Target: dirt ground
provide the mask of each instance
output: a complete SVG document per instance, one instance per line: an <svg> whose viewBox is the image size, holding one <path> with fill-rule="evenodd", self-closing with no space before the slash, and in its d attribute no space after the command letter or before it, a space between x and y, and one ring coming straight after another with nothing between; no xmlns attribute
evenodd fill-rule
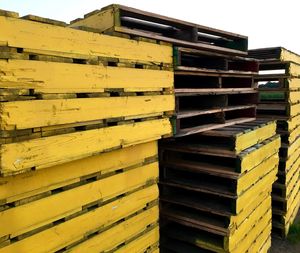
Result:
<svg viewBox="0 0 300 253"><path fill-rule="evenodd" d="M289 234L288 239L283 240L276 238L272 238L272 246L269 252L270 253L300 253L300 229L299 231L300 225L300 210L294 223L294 226L297 226L297 232L296 232L293 234Z"/></svg>

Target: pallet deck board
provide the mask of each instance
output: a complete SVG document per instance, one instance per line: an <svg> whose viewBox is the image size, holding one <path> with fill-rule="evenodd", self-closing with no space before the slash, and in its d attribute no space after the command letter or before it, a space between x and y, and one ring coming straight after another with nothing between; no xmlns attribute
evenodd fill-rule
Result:
<svg viewBox="0 0 300 253"><path fill-rule="evenodd" d="M158 139L163 135L171 134L172 129L168 119L162 119L160 120L153 120L130 124L92 130L42 138L18 143L6 144L1 146L1 174L8 174L19 173L25 170L29 170L33 167L37 169L48 167L97 154L101 153L108 149L124 147ZM108 134L111 138L107 139Z"/></svg>

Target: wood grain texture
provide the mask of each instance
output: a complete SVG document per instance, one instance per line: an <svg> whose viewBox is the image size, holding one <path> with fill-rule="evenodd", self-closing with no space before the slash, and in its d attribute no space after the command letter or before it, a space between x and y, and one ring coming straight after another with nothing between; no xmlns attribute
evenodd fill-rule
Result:
<svg viewBox="0 0 300 253"><path fill-rule="evenodd" d="M0 44L5 44L9 46L30 49L33 53L34 51L46 54L78 58L79 55L94 56L100 56L118 58L141 61L172 64L172 47L170 46L144 42L115 37L68 28L19 19L0 16L0 21L1 31Z"/></svg>
<svg viewBox="0 0 300 253"><path fill-rule="evenodd" d="M95 65L87 65L51 62L35 61L13 60L0 60L0 88L19 88L34 89L36 93L71 93L94 92L102 92L106 89L120 88L140 91L156 88L173 88L173 72L169 71L145 69L110 67Z"/></svg>
<svg viewBox="0 0 300 253"><path fill-rule="evenodd" d="M157 156L157 141L153 141L116 150L98 155L92 156L41 170L27 172L13 176L0 178L0 203L9 203L23 198L27 198L35 195L55 189L74 183L79 182L81 177L97 173L106 173L129 167L138 164L142 164L146 158Z"/></svg>
<svg viewBox="0 0 300 253"><path fill-rule="evenodd" d="M66 252L79 253L84 252L95 253L113 250L116 246L120 245L126 241L137 235L145 230L147 226L152 224L158 221L158 215L159 211L157 206L143 212L142 213L127 220L92 238L84 242L83 242Z"/></svg>
<svg viewBox="0 0 300 253"><path fill-rule="evenodd" d="M158 197L158 189L156 185L141 190L119 199L86 213L48 229L2 248L0 248L0 253L29 252L33 253L50 252L55 252L83 238L88 232L97 230L110 225L121 219L126 217L146 207L148 203L157 199Z"/></svg>
<svg viewBox="0 0 300 253"><path fill-rule="evenodd" d="M0 150L1 160L1 174L14 174L32 168L39 169L65 163L74 160L98 154L108 149L124 147L159 139L163 135L172 134L172 128L169 119L161 119L159 120L152 120L130 124L91 130L42 138L16 143L2 145Z"/></svg>
<svg viewBox="0 0 300 253"><path fill-rule="evenodd" d="M167 111L175 111L175 100L173 95L157 95L155 96L140 96L118 97L87 98L71 99L42 100L30 101L18 101L14 102L0 103L0 108L1 112L0 119L0 125L1 129L6 130L22 129L57 125L112 118L134 116L144 116L158 113L162 114Z"/></svg>
<svg viewBox="0 0 300 253"><path fill-rule="evenodd" d="M156 162L133 169L80 186L45 198L12 208L2 211L0 217L0 222L2 225L0 228L0 237L7 235L14 237L55 221L80 211L83 206L96 201L106 201L110 199L143 186L149 182L158 180L158 163Z"/></svg>

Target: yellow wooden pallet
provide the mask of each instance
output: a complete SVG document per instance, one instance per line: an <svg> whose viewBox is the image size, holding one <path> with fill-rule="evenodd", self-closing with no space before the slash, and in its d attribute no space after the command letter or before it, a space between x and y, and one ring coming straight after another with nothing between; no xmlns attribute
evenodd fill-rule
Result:
<svg viewBox="0 0 300 253"><path fill-rule="evenodd" d="M0 60L0 68L3 75L0 76L0 87L14 89L33 89L35 93L88 93L103 92L108 89L122 89L126 92L160 90L164 88L169 89L173 89L173 72L165 70L137 69L138 68L125 68L105 66L95 65L77 64L37 61L19 60Z"/></svg>
<svg viewBox="0 0 300 253"><path fill-rule="evenodd" d="M122 117L129 117L134 118L134 116L140 117L139 115L145 116L158 115L168 111L175 111L175 101L173 95L158 95L156 96L142 96L120 97L90 98L83 99L55 100L18 101L14 102L9 102L0 104L1 116L1 120L0 124L1 130L8 130L33 128L65 124Z"/></svg>
<svg viewBox="0 0 300 253"><path fill-rule="evenodd" d="M282 47L281 48L280 57L280 61L289 61L294 62L300 64L300 56L297 54L293 52Z"/></svg>
<svg viewBox="0 0 300 253"><path fill-rule="evenodd" d="M158 189L156 185L154 185L135 192L107 203L107 204L97 207L91 211L79 213L80 215L72 217L69 219L49 227L42 231L14 242L0 249L0 253L13 252L50 252L57 251L84 239L87 235L92 234L102 229L106 226L109 226L147 207L148 204L158 199Z"/></svg>
<svg viewBox="0 0 300 253"><path fill-rule="evenodd" d="M279 159L279 158L278 154L275 154L270 157L266 159L261 163L260 164L249 171L242 174L241 175L237 181L237 186L236 191L237 195L240 195L246 191L252 186L261 178L265 176L270 170L272 168L278 167Z"/></svg>
<svg viewBox="0 0 300 253"><path fill-rule="evenodd" d="M172 64L172 50L171 46L163 45L132 40L110 36L63 27L37 22L2 16L0 16L1 34L1 40L0 45L21 48L26 52L66 57L76 58L80 59L84 55L89 57L93 56L112 57L116 57L129 60L148 62L163 63Z"/></svg>
<svg viewBox="0 0 300 253"><path fill-rule="evenodd" d="M114 252L117 253L123 253L142 252L157 252L157 250L159 242L159 229L160 228L156 227L155 228L149 231L149 232L142 235L136 239L120 248L115 250Z"/></svg>
<svg viewBox="0 0 300 253"><path fill-rule="evenodd" d="M14 176L4 177L0 178L0 205L7 204L55 190L72 184L79 183L82 179L96 175L104 175L115 171L129 168L133 166L146 164L157 159L157 141L135 145L98 155L92 156L78 160L44 169L43 170L31 171L24 174L19 174Z"/></svg>
<svg viewBox="0 0 300 253"><path fill-rule="evenodd" d="M136 238L140 234L144 234L149 231L149 226L152 230L154 225L156 227L159 216L159 212L158 207L154 207L128 219L119 223L112 227L104 231L99 233L94 236L83 241L66 251L69 252L77 253L84 252L95 253L107 251L111 251L123 244Z"/></svg>
<svg viewBox="0 0 300 253"><path fill-rule="evenodd" d="M172 129L168 119L161 119L159 120L151 120L138 123L116 126L61 135L42 138L16 143L1 145L0 149L1 157L1 174L6 175L19 173L33 168L38 169L49 167L82 158L98 154L110 149L131 146L137 144L159 139L163 135L167 135L172 133Z"/></svg>
<svg viewBox="0 0 300 253"><path fill-rule="evenodd" d="M3 237L7 235L12 238L43 226L81 211L86 206L98 201L103 202L118 196L142 187L148 184L155 183L158 179L158 162L153 163L132 169L89 183L45 197L22 205L7 209L1 212L0 221L2 225L0 229L0 237Z"/></svg>
<svg viewBox="0 0 300 253"><path fill-rule="evenodd" d="M279 136L275 136L260 144L255 145L255 146L245 150L238 155L239 159L238 165L239 167L239 171L242 173L250 170L261 163L261 161L262 161L267 158L278 152L281 143L280 142L280 138Z"/></svg>

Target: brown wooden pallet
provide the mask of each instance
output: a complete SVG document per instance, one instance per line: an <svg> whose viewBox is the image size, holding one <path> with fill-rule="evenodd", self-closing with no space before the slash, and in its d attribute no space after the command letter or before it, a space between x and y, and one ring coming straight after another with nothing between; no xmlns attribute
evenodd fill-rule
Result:
<svg viewBox="0 0 300 253"><path fill-rule="evenodd" d="M228 92L231 88L234 92L242 91L237 89L253 89L255 86L253 75L234 75L213 73L203 72L196 72L174 71L174 85L175 89L194 89L200 92L202 88L204 92L208 89L216 89L211 91L213 92L220 88L220 93L224 88L223 92L227 90Z"/></svg>
<svg viewBox="0 0 300 253"><path fill-rule="evenodd" d="M263 117L266 113L267 115L271 114L275 116L273 117L276 117L276 115L281 116L286 116L290 118L294 117L300 114L300 105L299 103L293 104L288 103L290 102L269 101L262 101L261 103L260 101L257 107L257 113L261 115Z"/></svg>
<svg viewBox="0 0 300 253"><path fill-rule="evenodd" d="M288 59L294 62L299 62L300 56L296 53L286 49L287 48L281 47L271 47L267 48L261 48L249 50L248 53L249 57L259 59L278 60L286 60Z"/></svg>
<svg viewBox="0 0 300 253"><path fill-rule="evenodd" d="M214 181L206 176L200 177L203 175L192 173L181 171L181 173L172 173L175 171L169 169L167 175L160 183L162 191L161 199L165 203L181 206L203 212L207 212L217 216L229 218L230 214L238 214L242 212L252 203L253 199L249 198L250 194L255 192L257 196L261 195L263 191L266 191L266 186L263 186L264 183L274 183L274 167L259 179L254 180L258 185L252 185L243 192L238 195L235 190L228 182L229 180L222 178L214 179ZM201 203L197 202L201 199Z"/></svg>
<svg viewBox="0 0 300 253"><path fill-rule="evenodd" d="M216 234L216 233L205 231L198 228L192 224L193 220L182 221L173 219L170 217L164 217L168 222L166 226L162 228L162 235L173 239L182 241L196 246L200 248L210 250L214 252L231 252L232 249L228 249L228 237ZM243 238L239 238L241 243L239 246L246 247L245 251L239 251L242 252L246 252L247 247L251 246L250 242L254 243L260 236L263 231L270 232L271 230L270 224L270 220L262 218L260 218L257 224L253 225L253 227L249 229L248 234ZM239 245L235 245L234 248ZM267 214L270 215L270 212ZM245 241L245 244L242 243Z"/></svg>
<svg viewBox="0 0 300 253"><path fill-rule="evenodd" d="M258 61L248 58L236 56L230 56L214 52L211 52L189 48L179 47L174 47L173 52L174 50L174 65L176 70L179 66L192 67L196 67L202 69L207 69L240 71L258 72L259 70Z"/></svg>
<svg viewBox="0 0 300 253"><path fill-rule="evenodd" d="M275 74L281 74L282 76L286 76L298 78L300 77L300 75L298 72L300 66L298 63L294 63L289 61L267 60L261 60L259 63L259 70L261 71L266 71L279 72ZM262 77L264 75L263 73L270 74L269 72L262 72L262 73Z"/></svg>
<svg viewBox="0 0 300 253"><path fill-rule="evenodd" d="M250 105L248 106L237 106L225 108L214 110L213 109L207 114L196 113L197 116L185 118L185 117L171 119L173 126L173 130L175 137L180 137L195 134L214 129L216 129L236 124L252 121L255 119L256 111L256 105Z"/></svg>
<svg viewBox="0 0 300 253"><path fill-rule="evenodd" d="M169 42L176 45L205 49L206 50L223 52L229 54L242 55L246 55L248 41L247 37L195 24L164 16L124 6L120 5L111 5L89 14L85 15L84 19L78 19L71 22L71 27L85 26L97 29L101 32L108 33L108 34L121 33L129 34Z"/></svg>

